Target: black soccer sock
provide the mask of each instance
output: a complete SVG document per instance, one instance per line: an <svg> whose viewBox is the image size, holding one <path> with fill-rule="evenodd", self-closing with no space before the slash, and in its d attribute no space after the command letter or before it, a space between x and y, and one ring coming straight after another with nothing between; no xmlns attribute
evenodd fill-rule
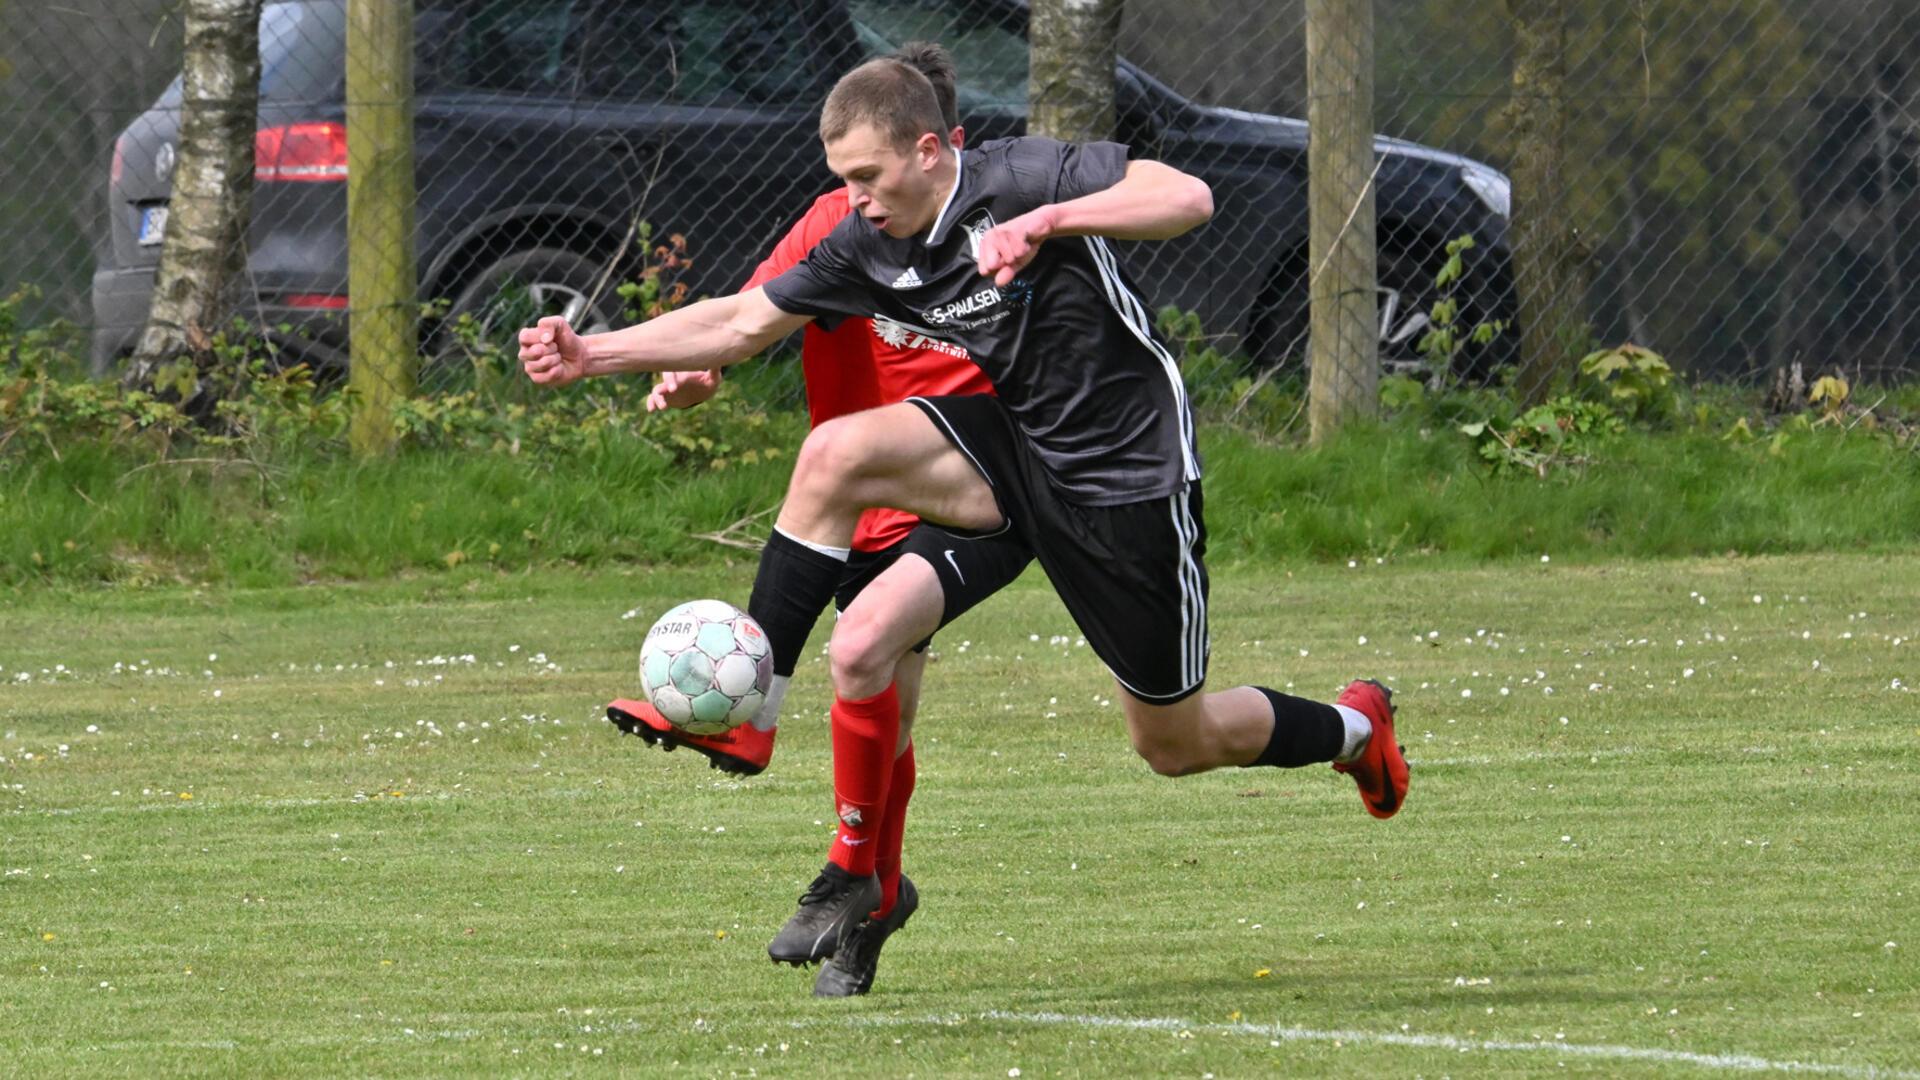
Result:
<svg viewBox="0 0 1920 1080"><path fill-rule="evenodd" d="M846 567L846 559L813 549L776 528L763 550L747 610L768 634L776 676L791 676L804 649L812 627L831 600Z"/></svg>
<svg viewBox="0 0 1920 1080"><path fill-rule="evenodd" d="M1339 712L1331 705L1283 694L1264 687L1254 687L1268 698L1274 713L1274 727L1268 746L1251 765L1293 768L1333 761L1343 745L1345 723Z"/></svg>

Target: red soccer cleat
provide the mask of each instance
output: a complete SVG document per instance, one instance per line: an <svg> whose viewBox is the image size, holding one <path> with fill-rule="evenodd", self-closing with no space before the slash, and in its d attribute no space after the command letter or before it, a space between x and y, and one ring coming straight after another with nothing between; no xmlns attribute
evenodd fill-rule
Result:
<svg viewBox="0 0 1920 1080"><path fill-rule="evenodd" d="M1397 743L1393 726L1392 691L1376 680L1355 680L1339 696L1336 703L1359 710L1371 720L1372 733L1366 748L1354 762L1333 762L1334 770L1352 777L1358 786L1362 800L1371 816L1383 819L1392 817L1404 804L1409 782L1409 771L1402 747Z"/></svg>
<svg viewBox="0 0 1920 1080"><path fill-rule="evenodd" d="M773 750L777 728L761 731L748 722L717 736L697 736L675 729L651 704L620 698L607 706L607 718L625 733L638 736L649 745L658 745L668 752L684 745L707 757L713 767L727 773L743 776L757 775L767 767Z"/></svg>

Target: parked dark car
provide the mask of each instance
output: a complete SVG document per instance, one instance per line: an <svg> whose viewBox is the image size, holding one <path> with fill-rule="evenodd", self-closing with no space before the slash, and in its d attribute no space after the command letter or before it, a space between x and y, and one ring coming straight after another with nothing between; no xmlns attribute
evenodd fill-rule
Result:
<svg viewBox="0 0 1920 1080"><path fill-rule="evenodd" d="M516 324L535 306L597 327L619 318L609 278L629 270L634 224L686 237L694 261L687 280L696 296L733 290L813 197L833 184L816 138L817 108L836 77L859 60L916 37L943 40L957 53L963 121L973 142L1024 131L1027 93L1026 7L1020 0L420 0L416 39L417 250L422 295L483 316L511 294ZM1210 225L1169 243L1120 245L1153 301L1196 311L1209 331L1231 333L1263 364L1298 355L1305 336L1306 126L1300 121L1194 104L1124 59L1116 83L1119 140L1211 182L1217 211ZM262 79L248 278L262 326L294 328L282 343L321 363L344 363L346 272L345 0L269 3L261 19ZM1384 353L1411 357L1446 241L1465 232L1479 238L1472 281L1482 315L1511 303L1505 247L1508 179L1488 166L1438 150L1382 137L1376 181ZM102 373L131 351L150 303L179 121L178 81L118 138L110 188L110 241L95 276L93 365Z"/></svg>

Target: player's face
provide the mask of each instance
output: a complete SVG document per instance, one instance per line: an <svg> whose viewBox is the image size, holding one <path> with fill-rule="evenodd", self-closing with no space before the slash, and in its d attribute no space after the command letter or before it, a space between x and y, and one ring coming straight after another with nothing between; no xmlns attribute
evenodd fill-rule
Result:
<svg viewBox="0 0 1920 1080"><path fill-rule="evenodd" d="M930 227L946 192L939 184L940 165L950 152L937 135L927 132L912 147L900 148L874 126L862 123L825 146L829 168L846 182L851 208L890 236L908 238Z"/></svg>

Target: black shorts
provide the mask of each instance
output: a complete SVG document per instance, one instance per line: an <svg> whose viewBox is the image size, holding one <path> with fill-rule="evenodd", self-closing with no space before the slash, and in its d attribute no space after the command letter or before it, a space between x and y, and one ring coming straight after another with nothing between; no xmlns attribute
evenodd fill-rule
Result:
<svg viewBox="0 0 1920 1080"><path fill-rule="evenodd" d="M1034 557L1019 536L1009 530L988 536L958 534L923 521L901 540L877 552L853 550L835 596L836 611L844 611L867 585L905 554L917 554L933 567L943 592L942 628L1019 577ZM915 645L914 652L925 651L932 638Z"/></svg>
<svg viewBox="0 0 1920 1080"><path fill-rule="evenodd" d="M1082 634L1121 684L1138 699L1156 704L1171 704L1190 696L1204 684L1209 648L1206 613L1208 591L1201 487L1197 481L1172 496L1110 506L1090 506L1066 502L1055 493L1033 448L997 399L987 396L911 398L978 469L991 486L1003 516L1035 554Z"/></svg>

